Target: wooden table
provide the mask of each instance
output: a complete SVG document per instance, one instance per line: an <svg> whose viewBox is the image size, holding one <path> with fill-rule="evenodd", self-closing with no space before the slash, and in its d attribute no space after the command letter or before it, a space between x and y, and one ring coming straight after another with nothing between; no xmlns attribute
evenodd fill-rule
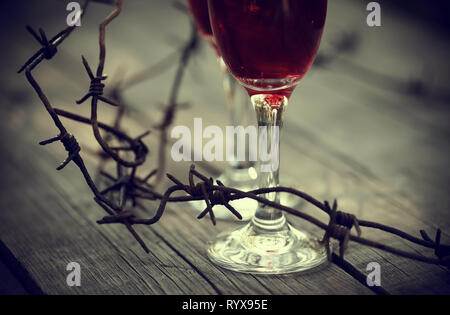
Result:
<svg viewBox="0 0 450 315"><path fill-rule="evenodd" d="M24 24L41 25L52 34L62 27L67 13L63 1L27 1L18 1L16 8L2 2L2 12L10 12L9 18L2 20L2 45L10 45L3 58L0 92L2 96L0 158L1 177L0 186L0 293L95 294L367 294L380 293L333 263L317 273L280 276L252 276L226 271L210 263L205 255L205 243L219 232L234 227L237 223L221 222L214 228L207 220L199 222L187 205L171 205L161 221L154 226L137 228L151 250L146 255L123 226L100 226L94 223L104 215L94 201L77 168L72 164L59 173L54 169L66 155L60 144L41 148L37 143L54 135L56 130L24 77L14 73L37 46L24 30ZM367 13L361 1L330 1L328 22L320 54L333 57L329 63L314 67L298 88L291 101L283 137L281 178L293 177L299 188L322 200L338 199L341 208L363 219L384 223L416 235L424 228L432 236L438 227L443 228L443 241L448 243L450 221L449 208L449 127L448 59L449 43L432 30L383 7L383 27L370 29L365 23ZM123 14L108 29L108 50L106 70L113 77L123 68L130 74L161 59L176 49L188 34L188 20L165 0L147 1L125 1ZM75 107L74 100L82 96L87 88L86 74L81 66L81 53L95 65L97 56L97 24L110 10L109 6L94 4L78 29L51 62L45 62L34 73L55 106L88 114L88 106ZM351 244L345 258L364 280L368 263L380 263L382 290L392 294L419 293L450 293L450 273L445 268L409 260L371 248ZM212 51L205 45L191 62L179 97L193 106L177 116L176 124L192 126L194 117L202 117L204 124L227 125L220 74ZM152 126L161 114L161 103L166 102L174 67L153 80L134 87L125 96L136 109L125 123L129 132L136 135ZM94 172L97 160L90 152L97 149L89 128L67 121L68 128L80 141L89 169ZM418 254L433 256L431 252L379 231L363 230L363 236ZM68 287L66 266L70 261L81 265L82 283L81 287ZM406 89L411 78L421 78L431 90L430 95L417 96ZM346 35L357 47L336 55L332 46ZM170 161L168 170L185 181L189 164ZM224 169L225 163L200 163L198 167L215 177ZM107 122L111 121L113 110L102 107L100 117ZM291 218L296 226L313 230L309 224ZM318 215L317 210L302 204L301 210ZM155 151L149 158L148 169L155 165ZM149 146L155 148L156 137L149 137Z"/></svg>

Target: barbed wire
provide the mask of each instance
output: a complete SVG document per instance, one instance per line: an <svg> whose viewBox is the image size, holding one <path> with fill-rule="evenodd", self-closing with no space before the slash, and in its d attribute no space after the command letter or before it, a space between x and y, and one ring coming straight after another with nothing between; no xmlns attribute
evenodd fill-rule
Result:
<svg viewBox="0 0 450 315"><path fill-rule="evenodd" d="M83 65L90 79L89 92L77 103L81 104L91 98L91 117L85 117L65 110L54 108L31 72L45 59L50 61L57 52L57 48L74 31L74 27L67 28L48 40L43 29L39 30L40 36L28 26L27 29L42 46L20 69L19 73L25 71L26 78L35 91L59 131L57 136L39 143L45 145L61 141L68 154L67 159L56 169L61 170L72 162L78 167L94 195L95 202L108 214L96 222L101 225L110 224L123 224L130 233L148 254L149 250L144 241L134 229L134 225L153 225L161 219L168 204L178 202L205 201L205 209L197 218L202 219L208 215L215 226L214 206L223 205L238 219L242 219L241 214L229 203L234 200L251 199L303 219L325 231L321 242L326 245L329 260L333 257L329 242L333 239L339 241L339 254L342 262L349 242L354 242L422 262L450 267L450 246L441 244L441 230L437 229L434 241L424 230L420 231L421 238L409 234L396 228L375 222L360 220L354 215L339 210L337 200L331 204L327 201L322 202L304 192L289 187L277 187L243 191L228 187L198 171L193 164L188 173L189 183L185 184L171 174L166 174L169 180L174 184L163 193L157 192L157 187L165 177L168 130L173 123L177 112L182 104L178 103L179 92L189 60L198 48L199 39L194 23L190 21L191 28L189 38L179 51L168 56L152 68L160 72L171 65L169 61L178 57L178 66L161 123L154 128L159 132L158 156L157 167L152 171L140 177L139 172L150 151L143 140L150 132L134 137L128 135L120 127L125 108L122 98L123 89L152 77L151 71L143 70L127 84L115 86L111 98L103 96L107 77L103 74L106 58L106 28L122 11L123 0L116 0L114 10L101 22L99 30L99 43L100 51L98 65L95 76L86 59L82 57ZM115 176L100 168L99 174L110 182L102 190L94 183L81 155L81 149L74 135L67 131L60 117L86 124L91 126L95 138L102 150L102 159L111 159L117 164ZM435 258L420 255L408 252L362 237L362 227L380 230L420 246L434 250ZM267 199L262 196L275 192L288 193L304 200L329 216L328 224L323 222L313 216ZM113 126L98 121L97 109L99 101L118 107L117 117ZM160 202L155 214L150 218L141 218L136 215L136 208L144 208L140 200L156 200ZM176 8L184 12L188 11L183 3L175 2ZM133 160L126 160L121 154L131 152L135 155ZM119 146L110 146L110 138L115 138L120 142ZM83 16L90 0L87 0L83 8ZM182 196L172 196L178 192L184 192ZM106 132L106 136L102 137L100 130Z"/></svg>

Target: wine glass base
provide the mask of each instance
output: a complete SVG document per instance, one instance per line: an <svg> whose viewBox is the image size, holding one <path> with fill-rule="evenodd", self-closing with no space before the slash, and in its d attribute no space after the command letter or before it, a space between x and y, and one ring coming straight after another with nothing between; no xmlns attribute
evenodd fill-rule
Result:
<svg viewBox="0 0 450 315"><path fill-rule="evenodd" d="M285 223L285 228L273 232L259 231L252 221L244 227L234 231L219 234L215 240L208 243L207 254L210 260L217 265L226 269L242 273L257 274L283 274L303 272L316 268L328 262L326 248L319 240Z"/></svg>

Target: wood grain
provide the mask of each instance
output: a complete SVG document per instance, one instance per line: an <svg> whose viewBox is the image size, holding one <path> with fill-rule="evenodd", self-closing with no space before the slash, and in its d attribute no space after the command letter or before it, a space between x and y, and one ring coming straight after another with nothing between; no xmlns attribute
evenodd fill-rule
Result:
<svg viewBox="0 0 450 315"><path fill-rule="evenodd" d="M19 157L12 154L7 161L1 161L4 168L4 174L10 179L10 183L1 187L7 196L1 200L1 218L4 223L0 229L0 237L22 263L45 293L122 294L297 294L305 293L328 294L336 290L345 294L366 293L371 292L333 264L321 274L306 275L299 277L257 277L232 273L219 269L210 263L204 255L205 242L218 232L208 224L196 222L195 215L182 206L175 210L168 211L160 224L150 228L144 227L138 229L150 247L150 254L146 255L121 226L97 226L94 221L102 216L100 209L92 202L90 194L83 185L77 170L73 167L65 170L64 176L53 171L51 166L57 149L29 158L30 154L42 148L31 145L21 148L24 166L12 165L11 161L18 161ZM65 282L65 266L72 261L78 262L82 267L82 287L69 289ZM14 183L20 182L27 174L36 174L32 178L21 182L24 194L15 189ZM332 279L339 279L339 288L331 287ZM330 283L324 287L319 279L329 279ZM19 230L12 228L18 226L27 227ZM47 187L42 190L35 187Z"/></svg>
<svg viewBox="0 0 450 315"><path fill-rule="evenodd" d="M443 228L443 239L448 244L450 172L448 168L449 106L445 95L416 96L399 91L379 80L378 73L406 80L420 76L429 84L432 92L440 89L449 78L448 44L423 26L387 11L382 29L367 28L364 24L365 7L358 1L329 2L329 17L321 52L328 52L342 32L355 32L360 43L356 51L338 56L324 68L314 67L297 89L290 102L283 138L281 174L282 184L291 181L299 188L322 200L338 199L341 209L356 214L359 218L391 225L418 236L419 229L426 229L431 236L438 227ZM187 205L172 205L160 223L152 227L138 227L152 252L146 256L122 226L98 226L94 223L102 215L76 168L71 166L59 173L54 170L66 154L59 144L41 149L36 142L54 136L55 130L22 76L7 78L2 76L0 91L2 96L0 133L4 139L0 144L0 170L3 176L0 182L0 240L12 257L26 272L20 281L28 292L58 294L372 294L372 290L333 263L318 273L265 277L237 274L217 268L205 258L205 242L221 231L237 225L221 221L215 229L206 221L198 222ZM152 1L152 10L146 0L125 3L124 14L111 27L108 37L109 52L105 71L116 75L121 67L132 73L159 60L174 50L188 32L188 21L166 1ZM80 61L81 52L90 60L96 60L97 20L105 15L108 7L92 4L81 30L76 31L55 59L39 68L37 76L54 105L74 110L74 99L85 93L87 82ZM364 277L368 262L377 262L381 265L383 289L392 294L432 293L450 293L449 272L443 268L407 260L381 251L352 244L346 254L346 260ZM202 117L204 125L225 126L228 122L224 107L224 97L214 53L204 46L192 62L179 98L191 104L191 108L177 115L175 124L191 126L195 117ZM133 119L125 122L128 131L136 135L149 128L160 115L159 104L165 102L173 72L172 68L150 82L134 87L126 96L134 106ZM52 20L49 7L36 2L28 10L15 12L17 17L8 28L8 36L1 36L2 44L10 47L3 56L8 62L4 67L4 73L14 73L17 67L35 47L18 21ZM409 251L429 256L433 253L378 231L364 230L364 236ZM70 289L65 282L67 262L78 261L82 267L82 287ZM73 123L67 123L86 151L98 148L92 141L91 130ZM169 162L170 172L186 180L188 164ZM225 163L201 163L200 167L215 176L225 168ZM294 225L319 234L309 224L290 217ZM299 208L327 220L325 216L304 203ZM110 121L113 111L102 107L100 115ZM84 153L91 170L96 161ZM88 107L76 107L79 113L89 114ZM155 147L155 136L148 139L149 147ZM17 38L13 43L5 42L9 35ZM424 47L433 47L423 59ZM148 42L135 38L149 38Z"/></svg>

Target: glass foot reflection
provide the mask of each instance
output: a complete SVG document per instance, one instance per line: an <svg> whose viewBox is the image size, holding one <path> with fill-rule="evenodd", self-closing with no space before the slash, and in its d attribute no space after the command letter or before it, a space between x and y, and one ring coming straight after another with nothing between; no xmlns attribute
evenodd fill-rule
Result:
<svg viewBox="0 0 450 315"><path fill-rule="evenodd" d="M282 228L272 232L265 231L260 231L253 221L244 227L234 231L222 233L212 242L208 243L207 254L210 260L214 263L226 269L239 272L254 274L284 274L288 273L301 272L315 268L327 262L327 256L325 246L322 245L319 240L305 233L300 231L285 223Z"/></svg>

